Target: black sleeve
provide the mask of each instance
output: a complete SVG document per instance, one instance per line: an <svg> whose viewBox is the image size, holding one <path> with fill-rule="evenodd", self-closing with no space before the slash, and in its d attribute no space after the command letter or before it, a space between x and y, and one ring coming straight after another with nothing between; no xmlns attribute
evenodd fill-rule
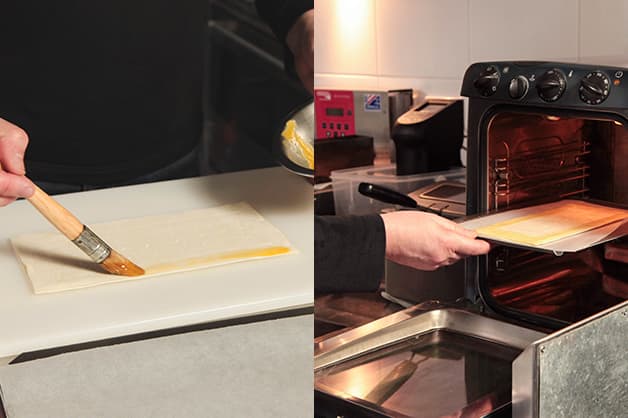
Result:
<svg viewBox="0 0 628 418"><path fill-rule="evenodd" d="M385 250L385 233L383 221L379 215L367 215L363 216L315 216L315 292L338 292L349 291L356 292L376 290L384 274Z"/></svg>
<svg viewBox="0 0 628 418"><path fill-rule="evenodd" d="M270 27L277 38L283 43L285 43L285 39L288 32L299 16L309 10L314 8L314 0L255 0L258 13L262 18Z"/></svg>

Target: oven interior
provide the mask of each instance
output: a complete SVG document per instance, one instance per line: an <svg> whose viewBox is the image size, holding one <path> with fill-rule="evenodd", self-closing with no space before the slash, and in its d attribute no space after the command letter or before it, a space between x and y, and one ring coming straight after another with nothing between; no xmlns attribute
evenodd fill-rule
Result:
<svg viewBox="0 0 628 418"><path fill-rule="evenodd" d="M317 372L316 386L343 398L349 398L367 408L386 416L420 417L467 416L480 416L509 403L511 399L511 363L521 350L445 330L438 330L420 335Z"/></svg>
<svg viewBox="0 0 628 418"><path fill-rule="evenodd" d="M568 197L602 201L612 205L628 206L628 131L625 119L618 115L561 111L549 113L546 108L537 112L514 110L493 112L485 126L483 137L486 145L485 200L479 205L491 212L548 202ZM551 254L500 246L494 248L486 259L485 274L479 274L486 280L479 285L485 301L494 309L515 317L536 318L536 322L560 326L577 321L618 303L628 298L628 240L623 238L584 251L557 256Z"/></svg>

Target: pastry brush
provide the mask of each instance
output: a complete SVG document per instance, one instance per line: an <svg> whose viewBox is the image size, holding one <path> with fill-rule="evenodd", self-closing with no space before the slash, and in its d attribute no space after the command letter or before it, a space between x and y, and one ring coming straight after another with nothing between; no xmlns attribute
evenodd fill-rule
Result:
<svg viewBox="0 0 628 418"><path fill-rule="evenodd" d="M143 275L145 271L125 257L113 249L92 231L86 226L81 223L73 214L38 187L33 184L35 191L33 195L27 199L35 208L63 234L85 253L95 262L99 264L103 269L112 274L127 276L136 276Z"/></svg>

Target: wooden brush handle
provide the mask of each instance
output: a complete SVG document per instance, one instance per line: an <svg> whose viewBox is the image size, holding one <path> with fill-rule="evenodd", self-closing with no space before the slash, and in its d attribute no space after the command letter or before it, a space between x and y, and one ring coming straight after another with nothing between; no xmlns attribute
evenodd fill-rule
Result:
<svg viewBox="0 0 628 418"><path fill-rule="evenodd" d="M37 186L33 184L35 191L33 195L27 199L30 203L62 233L72 241L79 236L83 230L84 226L75 216Z"/></svg>

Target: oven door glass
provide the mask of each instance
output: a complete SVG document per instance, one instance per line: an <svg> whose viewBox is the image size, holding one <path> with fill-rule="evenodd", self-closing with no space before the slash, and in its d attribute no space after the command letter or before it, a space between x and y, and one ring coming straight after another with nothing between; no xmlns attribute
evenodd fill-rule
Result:
<svg viewBox="0 0 628 418"><path fill-rule="evenodd" d="M411 417L481 416L511 401L511 363L521 350L445 330L430 332L359 357L318 371L315 378L317 390L349 400L365 408L388 416Z"/></svg>

